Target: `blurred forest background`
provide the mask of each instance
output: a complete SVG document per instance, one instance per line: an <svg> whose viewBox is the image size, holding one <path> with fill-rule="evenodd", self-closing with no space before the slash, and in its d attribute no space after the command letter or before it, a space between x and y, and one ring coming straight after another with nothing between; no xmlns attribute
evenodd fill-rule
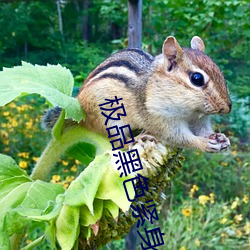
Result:
<svg viewBox="0 0 250 250"><path fill-rule="evenodd" d="M250 1L225 0L221 1L213 0L190 1L184 0L143 0L143 32L142 37L143 49L154 55L161 53L161 46L167 36L174 35L182 46L188 47L192 37L197 34L204 40L207 54L219 65L225 75L233 102L233 112L229 115L214 118L215 127L231 138L231 151L219 154L207 154L191 150L184 152L186 158L183 169L173 182L171 190L166 190L166 200L161 208L161 220L153 226L159 225L164 233L165 245L163 249L250 249L249 197L250 185L250 157L249 150L250 114L249 110L250 102L250 21ZM7 1L0 0L0 68L20 65L21 60L36 64L61 64L69 68L74 75L76 86L80 86L90 71L112 53L127 47L128 5L127 0L65 0L23 1L19 0ZM0 152L12 155L23 169L30 170L46 143L47 137L40 127L40 118L46 107L43 101L34 96L27 98L20 100L0 109ZM53 175L51 181L61 183L66 187L81 170L80 163L64 158L58 165L57 171ZM105 249L124 249L124 239L107 245ZM34 238L40 231L33 230ZM31 237L26 241L32 241Z"/></svg>

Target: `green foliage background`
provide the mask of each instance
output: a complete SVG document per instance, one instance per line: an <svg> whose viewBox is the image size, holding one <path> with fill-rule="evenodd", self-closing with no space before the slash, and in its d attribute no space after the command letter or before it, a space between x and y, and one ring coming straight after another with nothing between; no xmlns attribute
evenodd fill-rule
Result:
<svg viewBox="0 0 250 250"><path fill-rule="evenodd" d="M62 1L61 5L63 28L63 34L60 33L56 1L1 1L0 12L0 66L12 66L20 64L21 60L39 64L58 63L68 66L76 77L82 76L81 80L102 60L115 50L126 47L127 27L127 2L123 0L116 1L106 0L95 0L89 1L89 6L85 11L82 7L84 1L78 0L74 1ZM160 53L161 47L164 40L168 35L175 35L182 45L188 46L192 36L198 35L204 39L207 53L218 63L223 70L229 83L231 91L237 91L237 95L247 96L250 92L248 83L250 79L248 68L249 62L250 25L248 18L250 13L248 1L227 0L221 1L212 0L192 1L182 0L178 1L158 0L143 0L143 47L153 54ZM87 39L83 39L83 17L87 18Z"/></svg>
<svg viewBox="0 0 250 250"><path fill-rule="evenodd" d="M155 55L161 52L162 43L167 36L174 35L182 46L188 46L192 36L197 35L203 38L206 46L206 51L215 61L224 72L233 101L233 112L227 116L215 118L215 127L223 131L229 136L232 143L231 151L223 154L210 155L187 151L183 172L173 181L173 188L166 193L167 200L162 209L162 218L158 225L168 233L165 240L168 249L199 249L197 238L204 249L246 249L249 235L249 203L245 197L250 192L249 174L250 170L249 145L250 116L249 112L250 100L250 75L249 71L250 57L250 5L249 1L225 0L221 1L211 0L191 1L183 0L177 1L169 0L143 0L143 48ZM0 67L7 67L20 65L22 60L42 65L59 63L69 68L73 74L78 87L80 86L90 71L110 54L127 46L127 1L123 0L114 1L110 0L89 0L89 8L83 9L83 1L62 1L61 6L63 26L63 34L59 29L59 18L56 1L1 1L0 8ZM46 142L47 137L40 127L39 120L43 112L47 107L37 96L29 97L29 105L24 104L27 100L21 99L16 103L0 109L0 152L12 155L23 168L30 172L30 167L36 160ZM66 158L60 162L52 177L52 182L58 182L67 187L70 182L84 167ZM210 192L215 194L215 205L211 204L205 207L199 203L198 198L200 194L209 196ZM181 213L185 208L192 208L193 220ZM106 249L121 249L123 242L114 242ZM199 189L193 197L189 197L193 185L197 185ZM235 220L235 216L240 214L244 215L242 221ZM34 239L39 232L34 230L31 234ZM227 223L218 223L222 218L227 218ZM167 240L174 237L175 242ZM26 157L27 151L30 157ZM222 209L226 206L228 210ZM237 203L236 207L232 205Z"/></svg>

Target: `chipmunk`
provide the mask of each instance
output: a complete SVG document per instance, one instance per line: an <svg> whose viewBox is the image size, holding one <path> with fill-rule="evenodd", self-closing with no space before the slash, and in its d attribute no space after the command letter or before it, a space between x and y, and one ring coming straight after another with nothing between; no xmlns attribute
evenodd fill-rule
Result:
<svg viewBox="0 0 250 250"><path fill-rule="evenodd" d="M214 133L210 120L210 114L226 114L230 112L232 106L225 80L218 66L204 53L205 47L202 39L195 35L191 41L191 48L181 48L175 37L169 35L164 42L162 48L162 54L155 57L140 49L126 49L112 55L93 70L88 76L77 97L86 114L86 119L82 125L101 134L107 135L106 128L116 125L121 126L129 124L132 130L137 129L144 131L163 144L180 147L191 147L208 152L218 152L226 149L231 145L228 139L223 133ZM101 113L99 105L105 102L105 99L114 99L115 96L121 98L128 116L121 116L119 121L109 121L108 125L104 126L106 118Z"/></svg>

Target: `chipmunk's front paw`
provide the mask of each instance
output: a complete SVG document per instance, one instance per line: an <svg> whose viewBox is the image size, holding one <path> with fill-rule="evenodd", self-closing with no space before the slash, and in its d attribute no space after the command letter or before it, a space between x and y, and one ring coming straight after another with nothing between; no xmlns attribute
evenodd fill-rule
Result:
<svg viewBox="0 0 250 250"><path fill-rule="evenodd" d="M213 133L215 134L211 134L208 139L208 147L207 152L218 152L227 150L230 146L230 142L229 140L224 134L220 133Z"/></svg>

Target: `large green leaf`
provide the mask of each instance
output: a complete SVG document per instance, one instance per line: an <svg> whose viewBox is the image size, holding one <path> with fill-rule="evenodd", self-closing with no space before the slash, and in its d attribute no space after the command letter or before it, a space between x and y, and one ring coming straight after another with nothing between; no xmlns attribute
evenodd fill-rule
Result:
<svg viewBox="0 0 250 250"><path fill-rule="evenodd" d="M60 214L58 217L56 221L56 237L62 249L67 250L71 250L73 247L78 236L79 232L79 220L80 208L78 207L74 207L66 205L64 205L61 210Z"/></svg>
<svg viewBox="0 0 250 250"><path fill-rule="evenodd" d="M27 193L32 184L32 182L25 182L27 183L22 183L22 184L16 187L0 200L1 205L0 214L0 221L1 221L8 210L15 208L20 205L26 196Z"/></svg>
<svg viewBox="0 0 250 250"><path fill-rule="evenodd" d="M99 199L95 199L93 203L93 216L90 211L86 205L82 206L81 205L80 212L80 225L83 226L87 226L95 224L101 218L103 214L103 203L104 201Z"/></svg>
<svg viewBox="0 0 250 250"><path fill-rule="evenodd" d="M63 199L57 198L58 194L64 193L64 188L60 185L50 183L46 183L39 180L35 181L31 180L24 171L20 169L11 157L4 155L0 155L0 202L1 206L0 213L0 249L9 249L9 237L15 233L21 233L23 228L29 224L33 220L39 220L35 218L41 216L46 213L51 215L48 219L55 219L59 213L62 205ZM45 220L40 220L43 224Z"/></svg>
<svg viewBox="0 0 250 250"><path fill-rule="evenodd" d="M33 220L40 221L44 221L48 222L54 220L59 214L63 205L62 202L58 202L58 197L62 195L59 194L56 199L56 202L54 202L48 203L48 205L42 213L43 214L36 215L32 214L28 214L28 213L23 211L20 209L18 209L19 213L22 215L26 216L31 219Z"/></svg>
<svg viewBox="0 0 250 250"><path fill-rule="evenodd" d="M11 209L5 212L4 220L2 226L1 224L2 228L0 228L1 234L7 235L6 236L7 241L9 238L9 236L16 234L22 234L23 232L23 227L24 229L27 225L31 225L31 221L29 218L21 216L20 215L15 209Z"/></svg>
<svg viewBox="0 0 250 250"><path fill-rule="evenodd" d="M117 204L119 208L121 208L125 213L129 209L131 202L129 202L124 189L123 182L128 179L132 177L131 176L125 177L120 178L120 172L112 166L110 161L110 165L107 168L96 194L96 198L102 199L105 200L110 200ZM131 198L134 194L134 190L132 185L133 184L128 182L126 185L127 191L130 195Z"/></svg>
<svg viewBox="0 0 250 250"><path fill-rule="evenodd" d="M119 213L119 208L115 203L110 200L104 200L103 206L108 210L114 219L116 219L118 217Z"/></svg>
<svg viewBox="0 0 250 250"><path fill-rule="evenodd" d="M0 201L6 196L14 189L18 186L26 182L30 182L31 181L28 177L24 176L19 176L15 177L9 178L5 180L1 180L0 183Z"/></svg>
<svg viewBox="0 0 250 250"><path fill-rule="evenodd" d="M0 213L0 249L10 249L10 244L9 237L12 232L12 226L16 227L14 232L20 232L20 227L22 227L28 222L25 220L19 220L20 216L14 213L7 215L10 211L21 203L25 196L27 191L32 183L25 172L16 165L15 161L11 157L1 154L0 155L0 202L1 206Z"/></svg>
<svg viewBox="0 0 250 250"><path fill-rule="evenodd" d="M56 246L56 228L55 221L51 221L51 222L47 224L45 232L46 239L50 242L51 248L52 249L56 249L55 244Z"/></svg>
<svg viewBox="0 0 250 250"><path fill-rule="evenodd" d="M20 176L24 176L28 177L26 173L18 166L14 160L14 159L9 156L1 154L0 155L0 181L3 180L5 180L9 178ZM3 190L1 189L0 189L1 192Z"/></svg>
<svg viewBox="0 0 250 250"><path fill-rule="evenodd" d="M13 68L4 68L2 72L0 72L0 107L8 103L13 100L17 97L23 95L36 93L44 97L54 106L59 106L65 110L66 114L66 118L71 118L74 120L79 121L83 119L84 117L83 111L80 104L76 98L71 97L73 89L74 80L70 71L64 67L60 65L50 65L44 66L34 65L24 62L23 61L21 66L17 66Z"/></svg>
<svg viewBox="0 0 250 250"><path fill-rule="evenodd" d="M65 193L65 198L64 203L71 206L78 206L87 205L87 206L93 215L93 203L96 193L106 171L110 164L110 155L107 153L96 157L95 159L71 184L68 189Z"/></svg>
<svg viewBox="0 0 250 250"><path fill-rule="evenodd" d="M20 207L26 209L27 212L29 208L30 209L36 209L42 212L47 206L48 201L53 200L51 201L55 200L58 194L64 193L64 189L61 185L50 183L43 182L39 180L33 182L28 191L25 197L20 205Z"/></svg>
<svg viewBox="0 0 250 250"><path fill-rule="evenodd" d="M47 206L48 201L55 200L57 195L64 192L64 188L60 185L49 183L43 182L39 180L35 181L32 181L23 170L20 169L12 158L8 156L0 154L0 201L1 205L0 216L0 221L6 212L10 209L16 208L23 209L28 215L30 210L34 211L37 210L38 214L41 214L42 212Z"/></svg>
<svg viewBox="0 0 250 250"><path fill-rule="evenodd" d="M130 177L120 178L119 175L120 173L114 168L110 152L105 153L105 154L97 156L90 164L71 184L68 189L65 193L65 198L64 203L71 206L81 206L86 205L92 214L94 216L93 206L93 202L95 198L103 200L109 200L113 201L116 205L124 211L128 210L131 202L128 201L124 188L123 182ZM128 183L127 190L129 194L135 194L132 185Z"/></svg>
<svg viewBox="0 0 250 250"><path fill-rule="evenodd" d="M66 153L73 158L78 160L86 165L87 165L91 162L92 162L95 156L96 152L96 148L91 144L83 142L78 142L80 143L75 144L68 149Z"/></svg>
<svg viewBox="0 0 250 250"><path fill-rule="evenodd" d="M29 218L32 220L39 220L43 222L44 220L48 221L56 218L59 213L61 208L60 204L56 204L54 210L45 218L40 219L44 211L50 202L56 199L56 196L65 191L60 185L56 185L51 183L44 183L41 181L32 182L24 183L20 185L14 189L0 201L2 205L0 213L0 231L7 231L9 236L16 232L20 231L23 226L24 226L25 222L28 223L28 219L24 221L24 218Z"/></svg>
<svg viewBox="0 0 250 250"><path fill-rule="evenodd" d="M0 245L1 249L8 249L10 243L8 237L11 235L12 231L12 226L16 227L17 225L17 228L15 228L15 232L19 232L20 231L20 227L22 228L23 227L25 223L21 217L17 218L16 214L13 216L8 217L7 215L12 211L12 209L20 205L32 183L33 182L26 182L13 189L10 193L0 200L1 207L0 212ZM7 219L10 218L10 220Z"/></svg>

